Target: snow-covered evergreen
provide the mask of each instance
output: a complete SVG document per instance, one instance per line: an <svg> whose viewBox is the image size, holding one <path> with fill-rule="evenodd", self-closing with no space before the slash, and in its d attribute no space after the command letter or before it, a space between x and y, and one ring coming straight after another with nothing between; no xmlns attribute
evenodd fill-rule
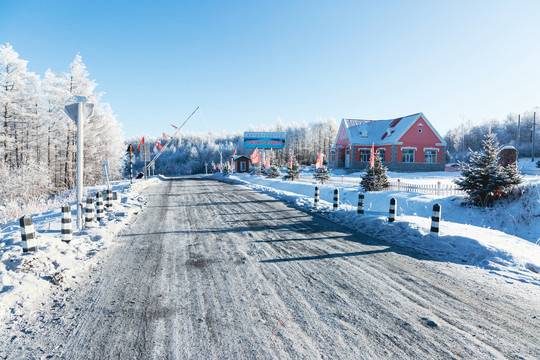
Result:
<svg viewBox="0 0 540 360"><path fill-rule="evenodd" d="M500 148L495 134L488 134L482 142L483 146L482 150L477 152L471 152L470 156L469 163L461 163L461 177L454 180L458 187L469 195L470 200L474 205L485 206L493 205L493 201L500 197L515 186L521 183L522 179L520 175L516 164L508 166L505 168L497 163L497 158Z"/></svg>
<svg viewBox="0 0 540 360"><path fill-rule="evenodd" d="M389 186L389 182L388 177L386 173L387 169L380 160L378 152L375 152L374 157L374 165L373 169L369 164L365 173L362 178L360 185L364 191L380 191Z"/></svg>
<svg viewBox="0 0 540 360"><path fill-rule="evenodd" d="M267 175L270 178L277 178L282 176L281 172L278 165L276 164L271 164L270 168Z"/></svg>
<svg viewBox="0 0 540 360"><path fill-rule="evenodd" d="M313 175L316 180L322 184L326 183L331 177L330 173L331 169L323 165L321 168L317 169L314 170Z"/></svg>
<svg viewBox="0 0 540 360"><path fill-rule="evenodd" d="M300 164L295 160L293 160L292 167L287 168L287 172L284 176L284 179L293 181L298 179L300 176L301 171L300 168Z"/></svg>

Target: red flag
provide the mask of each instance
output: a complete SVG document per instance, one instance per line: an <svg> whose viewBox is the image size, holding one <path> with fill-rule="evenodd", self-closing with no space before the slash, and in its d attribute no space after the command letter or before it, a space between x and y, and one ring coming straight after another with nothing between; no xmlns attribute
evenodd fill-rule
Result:
<svg viewBox="0 0 540 360"><path fill-rule="evenodd" d="M216 171L216 165L214 164L212 166L214 171L215 169Z"/></svg>
<svg viewBox="0 0 540 360"><path fill-rule="evenodd" d="M374 154L375 150L374 147L374 143L372 143L372 146L370 158L370 167L373 168L374 168Z"/></svg>
<svg viewBox="0 0 540 360"><path fill-rule="evenodd" d="M160 149L163 149L163 147L159 142L155 142L155 146Z"/></svg>
<svg viewBox="0 0 540 360"><path fill-rule="evenodd" d="M322 151L321 150L318 156L318 158L315 165L317 169L321 168L322 167L323 159Z"/></svg>
<svg viewBox="0 0 540 360"><path fill-rule="evenodd" d="M260 154L258 152L258 148L256 148L253 153L250 157L252 164L259 163L260 163Z"/></svg>
<svg viewBox="0 0 540 360"><path fill-rule="evenodd" d="M290 163L290 169L292 169L293 159L293 154L291 154Z"/></svg>
<svg viewBox="0 0 540 360"><path fill-rule="evenodd" d="M171 137L165 133L163 133L163 137L166 139L169 139Z"/></svg>
<svg viewBox="0 0 540 360"><path fill-rule="evenodd" d="M178 127L172 124L170 125L177 130L178 130Z"/></svg>
<svg viewBox="0 0 540 360"><path fill-rule="evenodd" d="M140 145L143 144L144 144L144 136L138 145L138 147L137 147L140 152Z"/></svg>
<svg viewBox="0 0 540 360"><path fill-rule="evenodd" d="M232 170L235 170L235 161L233 160L231 160L232 166Z"/></svg>
<svg viewBox="0 0 540 360"><path fill-rule="evenodd" d="M270 166L270 157L266 157L264 166L267 170Z"/></svg>
<svg viewBox="0 0 540 360"><path fill-rule="evenodd" d="M237 150L236 146L235 149L231 157L234 157L236 154Z"/></svg>

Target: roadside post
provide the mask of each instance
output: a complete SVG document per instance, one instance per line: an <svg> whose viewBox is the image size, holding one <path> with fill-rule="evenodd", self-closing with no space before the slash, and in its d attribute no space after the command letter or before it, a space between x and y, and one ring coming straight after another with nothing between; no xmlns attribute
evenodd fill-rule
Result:
<svg viewBox="0 0 540 360"><path fill-rule="evenodd" d="M358 198L358 208L357 213L360 214L364 214L364 195L363 193L359 193Z"/></svg>
<svg viewBox="0 0 540 360"><path fill-rule="evenodd" d="M64 206L62 206L61 210L62 214L61 223L61 237L63 242L69 243L72 239L72 226L71 207L68 205Z"/></svg>
<svg viewBox="0 0 540 360"><path fill-rule="evenodd" d="M336 210L338 210L339 204L339 189L335 189L334 191L333 208L334 212Z"/></svg>
<svg viewBox="0 0 540 360"><path fill-rule="evenodd" d="M102 220L103 218L103 211L104 213L103 206L103 199L101 191L96 194L96 218L98 222Z"/></svg>
<svg viewBox="0 0 540 360"><path fill-rule="evenodd" d="M319 204L319 187L317 186L315 186L314 204L317 208Z"/></svg>
<svg viewBox="0 0 540 360"><path fill-rule="evenodd" d="M395 198L391 198L390 201L389 213L388 222L393 222L395 221L396 213L396 208L397 202Z"/></svg>
<svg viewBox="0 0 540 360"><path fill-rule="evenodd" d="M33 225L32 218L28 216L22 216L19 221L22 240L23 246L23 252L37 251L36 240L36 233Z"/></svg>
<svg viewBox="0 0 540 360"><path fill-rule="evenodd" d="M72 99L75 103L65 106L65 113L77 124L77 180L76 178L77 186L77 224L78 230L82 230L82 223L83 217L82 213L83 191L83 171L84 167L83 160L84 138L83 134L84 128L84 124L88 118L92 116L94 107L94 104L88 102L88 98L84 96L76 96Z"/></svg>
<svg viewBox="0 0 540 360"><path fill-rule="evenodd" d="M86 201L85 218L85 227L87 228L92 226L92 224L94 217L94 202L93 198L89 197L88 197Z"/></svg>
<svg viewBox="0 0 540 360"><path fill-rule="evenodd" d="M437 203L433 206L432 222L431 225L431 229L430 231L431 235L438 237L439 235L439 226L441 215L441 205Z"/></svg>

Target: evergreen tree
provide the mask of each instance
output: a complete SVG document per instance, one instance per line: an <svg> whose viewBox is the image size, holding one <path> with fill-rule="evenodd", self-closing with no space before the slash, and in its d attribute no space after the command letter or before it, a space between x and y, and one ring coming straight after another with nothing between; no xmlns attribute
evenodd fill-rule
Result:
<svg viewBox="0 0 540 360"><path fill-rule="evenodd" d="M267 175L270 178L277 178L281 176L282 175L280 170L277 164L272 164Z"/></svg>
<svg viewBox="0 0 540 360"><path fill-rule="evenodd" d="M479 206L488 206L492 205L493 201L515 186L522 182L516 163L505 168L497 164L497 156L500 150L499 145L495 138L495 134L488 134L482 142L484 148L480 151L476 152L471 151L469 163L460 163L461 167L461 177L454 180L460 190L465 191L469 196L472 203Z"/></svg>
<svg viewBox="0 0 540 360"><path fill-rule="evenodd" d="M378 152L375 152L374 157L374 166L372 169L370 165L366 168L366 173L362 177L360 185L364 191L380 191L389 186L388 177L386 173L387 169L382 163L379 158Z"/></svg>
<svg viewBox="0 0 540 360"><path fill-rule="evenodd" d="M295 160L294 159L292 166L292 168L288 168L287 170L287 174L284 177L284 179L293 181L299 178L301 172L299 163Z"/></svg>
<svg viewBox="0 0 540 360"><path fill-rule="evenodd" d="M323 184L328 181L331 177L330 175L331 169L323 165L320 169L315 169L313 175L316 180L322 184Z"/></svg>

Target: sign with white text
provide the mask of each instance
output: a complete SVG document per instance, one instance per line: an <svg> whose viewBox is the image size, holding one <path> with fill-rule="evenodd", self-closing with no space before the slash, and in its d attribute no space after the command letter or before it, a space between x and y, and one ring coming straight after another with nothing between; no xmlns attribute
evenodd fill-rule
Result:
<svg viewBox="0 0 540 360"><path fill-rule="evenodd" d="M285 147L285 132L244 132L244 147L247 148L272 149L280 149Z"/></svg>

